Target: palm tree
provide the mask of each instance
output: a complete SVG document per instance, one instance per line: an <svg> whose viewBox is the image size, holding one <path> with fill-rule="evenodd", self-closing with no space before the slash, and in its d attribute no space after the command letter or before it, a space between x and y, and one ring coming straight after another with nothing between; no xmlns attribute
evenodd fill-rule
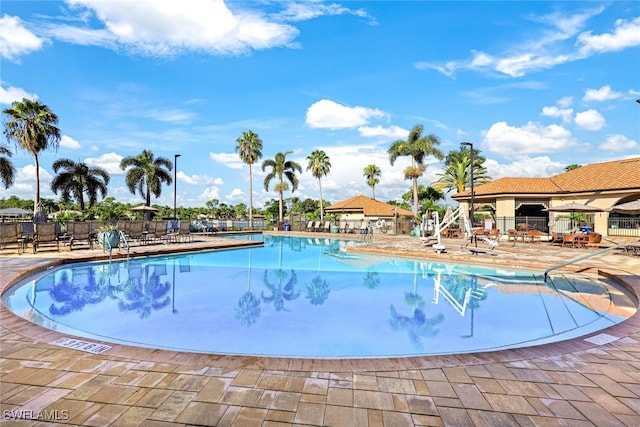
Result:
<svg viewBox="0 0 640 427"><path fill-rule="evenodd" d="M294 172L302 173L302 168L297 162L286 160L286 156L293 151L287 151L283 153L281 152L276 154L274 159L265 160L262 164L262 171L269 167L272 171L264 178L264 187L267 192L270 183L273 178L277 178L278 181L273 190L279 192L279 222L283 223L283 192L289 189L288 185L284 180L285 176L292 186L291 191L294 192L298 187L299 181Z"/></svg>
<svg viewBox="0 0 640 427"><path fill-rule="evenodd" d="M262 157L262 141L258 136L258 135L249 130L242 134L236 141L236 152L238 152L241 159L244 163L249 165L249 227L253 228L252 185L252 166L256 161Z"/></svg>
<svg viewBox="0 0 640 427"><path fill-rule="evenodd" d="M414 195L413 206L414 215L417 215L418 205L418 198L417 179L422 176L426 167L424 163L425 157L432 156L440 160L444 158L444 154L434 146L440 144L440 139L436 136L432 134L425 137L422 134L424 130L423 126L418 124L414 126L410 132L406 141L400 140L393 143L388 149L390 164L393 166L397 158L401 156L409 156L411 159L411 165L405 169L405 179L412 179Z"/></svg>
<svg viewBox="0 0 640 427"><path fill-rule="evenodd" d="M438 180L432 183L432 187L440 191L447 190L447 192L454 190L459 193L465 190L466 186L470 183L470 150L464 149L457 151L451 151L447 156L445 160L445 171L437 174ZM473 172L474 186L486 183L490 181L490 177L487 175L487 171L483 164L486 160L482 156L478 155L478 151L474 149L474 167Z"/></svg>
<svg viewBox="0 0 640 427"><path fill-rule="evenodd" d="M380 182L381 172L380 168L374 164L370 164L364 168L363 175L367 180L367 184L372 190L373 199L375 200L375 185Z"/></svg>
<svg viewBox="0 0 640 427"><path fill-rule="evenodd" d="M323 222L323 197L322 192L321 177L329 174L331 166L330 160L324 151L320 150L314 150L307 158L308 161L307 170L311 170L313 176L318 179L319 186L320 202L320 218Z"/></svg>
<svg viewBox="0 0 640 427"><path fill-rule="evenodd" d="M125 182L131 193L135 194L137 190L140 195L145 198L145 205L150 206L151 200L151 194L158 198L161 194L163 181L169 186L173 181L170 172L173 168L173 164L169 159L162 157L155 158L153 153L149 150L144 150L140 155L123 158L120 164L121 169L124 170L130 167L126 174Z"/></svg>
<svg viewBox="0 0 640 427"><path fill-rule="evenodd" d="M14 182L15 173L15 169L10 159L12 153L8 147L4 145L0 145L0 180L7 190Z"/></svg>
<svg viewBox="0 0 640 427"><path fill-rule="evenodd" d="M107 186L110 180L110 176L106 170L100 167L94 166L89 166L81 162L77 163L69 159L58 159L53 164L53 169L55 173L59 173L54 178L51 184L51 190L56 194L61 190L62 200L66 201L73 197L79 204L81 212L85 209L84 193L87 193L89 200L89 208L97 202L98 191L104 199L107 193ZM60 173L57 172L62 169Z"/></svg>
<svg viewBox="0 0 640 427"><path fill-rule="evenodd" d="M57 126L58 118L47 106L37 101L23 98L22 102L17 101L13 102L11 107L2 112L8 116L4 131L6 139L15 143L34 156L36 185L34 203L34 222L46 222L46 214L40 200L39 152L48 148L58 148L61 137L60 131Z"/></svg>

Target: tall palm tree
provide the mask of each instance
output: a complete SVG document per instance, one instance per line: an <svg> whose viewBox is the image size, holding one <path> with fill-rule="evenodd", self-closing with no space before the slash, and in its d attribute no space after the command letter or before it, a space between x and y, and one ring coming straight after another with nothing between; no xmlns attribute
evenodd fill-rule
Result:
<svg viewBox="0 0 640 427"><path fill-rule="evenodd" d="M151 194L158 198L161 194L163 181L169 186L173 181L170 173L173 168L173 164L169 159L162 157L155 158L153 153L149 150L144 150L137 156L133 156L127 157L121 160L120 166L122 170L129 168L126 174L125 183L132 194L138 193L145 198L145 204L150 207L151 199Z"/></svg>
<svg viewBox="0 0 640 427"><path fill-rule="evenodd" d="M34 222L46 222L46 214L40 200L39 152L49 148L57 149L61 138L60 130L57 126L58 118L47 106L36 101L24 98L22 101L14 101L10 107L2 111L8 117L5 126L4 133L8 141L12 141L34 156L36 185L34 203Z"/></svg>
<svg viewBox="0 0 640 427"><path fill-rule="evenodd" d="M440 144L440 139L436 136L432 134L424 137L422 134L424 130L423 126L418 124L413 127L408 136L407 140L399 140L393 143L388 149L390 164L393 166L397 158L403 156L409 156L411 159L411 165L405 169L405 179L412 179L413 183L414 200L413 207L414 215L417 215L418 205L418 188L417 179L422 176L426 167L424 161L427 156L432 156L440 160L444 158L444 154L435 146Z"/></svg>
<svg viewBox="0 0 640 427"><path fill-rule="evenodd" d="M470 160L471 162L470 150L464 149L457 151L451 151L447 156L445 160L445 167L444 172L437 172L438 180L432 183L432 187L438 190L447 192L454 190L458 193L462 192L470 183ZM488 176L486 168L483 165L485 158L479 155L477 150L474 147L474 165L473 174L474 186L489 182L492 179Z"/></svg>
<svg viewBox="0 0 640 427"><path fill-rule="evenodd" d="M264 171L268 168L271 168L271 172L268 173L264 180L264 187L267 192L272 179L277 178L277 182L273 190L279 193L279 222L283 222L283 192L289 189L288 185L284 180L285 176L292 186L291 191L294 192L298 187L299 181L294 172L302 173L302 169L298 162L286 160L286 156L293 151L287 151L283 153L281 152L276 154L274 159L265 160L262 164L262 171Z"/></svg>
<svg viewBox="0 0 640 427"><path fill-rule="evenodd" d="M244 163L249 165L249 227L253 228L252 185L252 166L256 161L262 157L262 141L258 136L258 135L249 130L241 135L236 141L236 152L238 152L241 159Z"/></svg>
<svg viewBox="0 0 640 427"><path fill-rule="evenodd" d="M313 176L318 179L319 186L320 202L320 218L323 222L323 197L321 181L321 177L329 174L331 166L330 160L324 151L320 150L314 150L307 158L308 161L307 170L311 170Z"/></svg>
<svg viewBox="0 0 640 427"><path fill-rule="evenodd" d="M380 168L374 164L370 164L365 167L363 171L363 176L367 179L367 184L372 190L373 199L375 200L375 186L380 182L381 172Z"/></svg>
<svg viewBox="0 0 640 427"><path fill-rule="evenodd" d="M12 153L8 147L4 145L0 145L0 179L6 190L14 183L15 173L15 168L12 163L10 159Z"/></svg>
<svg viewBox="0 0 640 427"><path fill-rule="evenodd" d="M110 180L110 176L106 170L100 167L94 166L90 166L81 162L77 163L69 159L59 159L54 162L52 167L55 173L59 173L54 178L51 184L51 190L56 194L61 191L62 200L66 201L73 197L79 204L81 212L85 210L85 205L84 194L86 191L89 201L89 207L93 206L97 200L98 192L104 198L107 193L107 186Z"/></svg>

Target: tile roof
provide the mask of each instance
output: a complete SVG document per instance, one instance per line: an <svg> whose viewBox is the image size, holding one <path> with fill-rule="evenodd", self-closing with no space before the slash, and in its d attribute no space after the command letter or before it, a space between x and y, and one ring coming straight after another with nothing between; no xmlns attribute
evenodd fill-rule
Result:
<svg viewBox="0 0 640 427"><path fill-rule="evenodd" d="M401 216L414 216L411 211L382 202L373 199L363 195L359 195L354 197L334 204L325 208L325 212L331 212L352 211L363 212L365 216L373 216L392 217L394 213L393 209L397 209L398 214Z"/></svg>
<svg viewBox="0 0 640 427"><path fill-rule="evenodd" d="M640 157L591 164L547 178L525 178L505 177L474 188L474 195L517 194L527 193L531 194L574 193L595 191L640 189ZM453 196L453 199L470 195L470 190L466 190Z"/></svg>

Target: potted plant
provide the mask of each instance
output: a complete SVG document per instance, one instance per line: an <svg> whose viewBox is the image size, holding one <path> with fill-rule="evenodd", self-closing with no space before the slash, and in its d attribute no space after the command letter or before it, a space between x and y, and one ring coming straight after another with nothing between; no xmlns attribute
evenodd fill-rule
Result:
<svg viewBox="0 0 640 427"><path fill-rule="evenodd" d="M98 209L99 218L101 222L97 237L99 246L104 249L117 248L120 242L120 234L116 224L121 214L122 208L116 203L114 197L107 197L100 205Z"/></svg>

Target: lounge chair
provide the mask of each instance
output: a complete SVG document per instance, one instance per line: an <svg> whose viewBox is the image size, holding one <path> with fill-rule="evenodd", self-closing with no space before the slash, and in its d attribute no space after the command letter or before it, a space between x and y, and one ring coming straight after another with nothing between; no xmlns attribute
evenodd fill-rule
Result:
<svg viewBox="0 0 640 427"><path fill-rule="evenodd" d="M93 239L91 235L90 229L90 225L88 222L80 221L75 221L67 223L67 233L69 236L69 249L72 250L74 244L84 241L89 244L90 249L93 249Z"/></svg>
<svg viewBox="0 0 640 427"><path fill-rule="evenodd" d="M35 236L33 244L33 253L36 253L39 247L47 244L56 245L56 250L59 251L60 250L59 243L60 242L59 235L57 231L57 223L51 222L45 222L41 223L35 223Z"/></svg>
<svg viewBox="0 0 640 427"><path fill-rule="evenodd" d="M487 247L475 247L469 246L468 248L470 252L474 255L483 254L487 254L496 255L495 253L491 253L496 249L495 248L499 246L499 236L493 240L487 237L482 237L480 240L485 243L486 243Z"/></svg>
<svg viewBox="0 0 640 427"><path fill-rule="evenodd" d="M328 233L330 232L331 222L332 221L326 221L323 228L322 227L321 231Z"/></svg>
<svg viewBox="0 0 640 427"><path fill-rule="evenodd" d="M347 233L346 232L348 226L348 223L345 221L340 221L339 226L339 232L343 233Z"/></svg>
<svg viewBox="0 0 640 427"><path fill-rule="evenodd" d="M21 251L24 252L25 246L25 240L19 232L18 229L21 226L17 223L0 223L0 249L6 246L15 244L17 247L18 254L21 254Z"/></svg>

